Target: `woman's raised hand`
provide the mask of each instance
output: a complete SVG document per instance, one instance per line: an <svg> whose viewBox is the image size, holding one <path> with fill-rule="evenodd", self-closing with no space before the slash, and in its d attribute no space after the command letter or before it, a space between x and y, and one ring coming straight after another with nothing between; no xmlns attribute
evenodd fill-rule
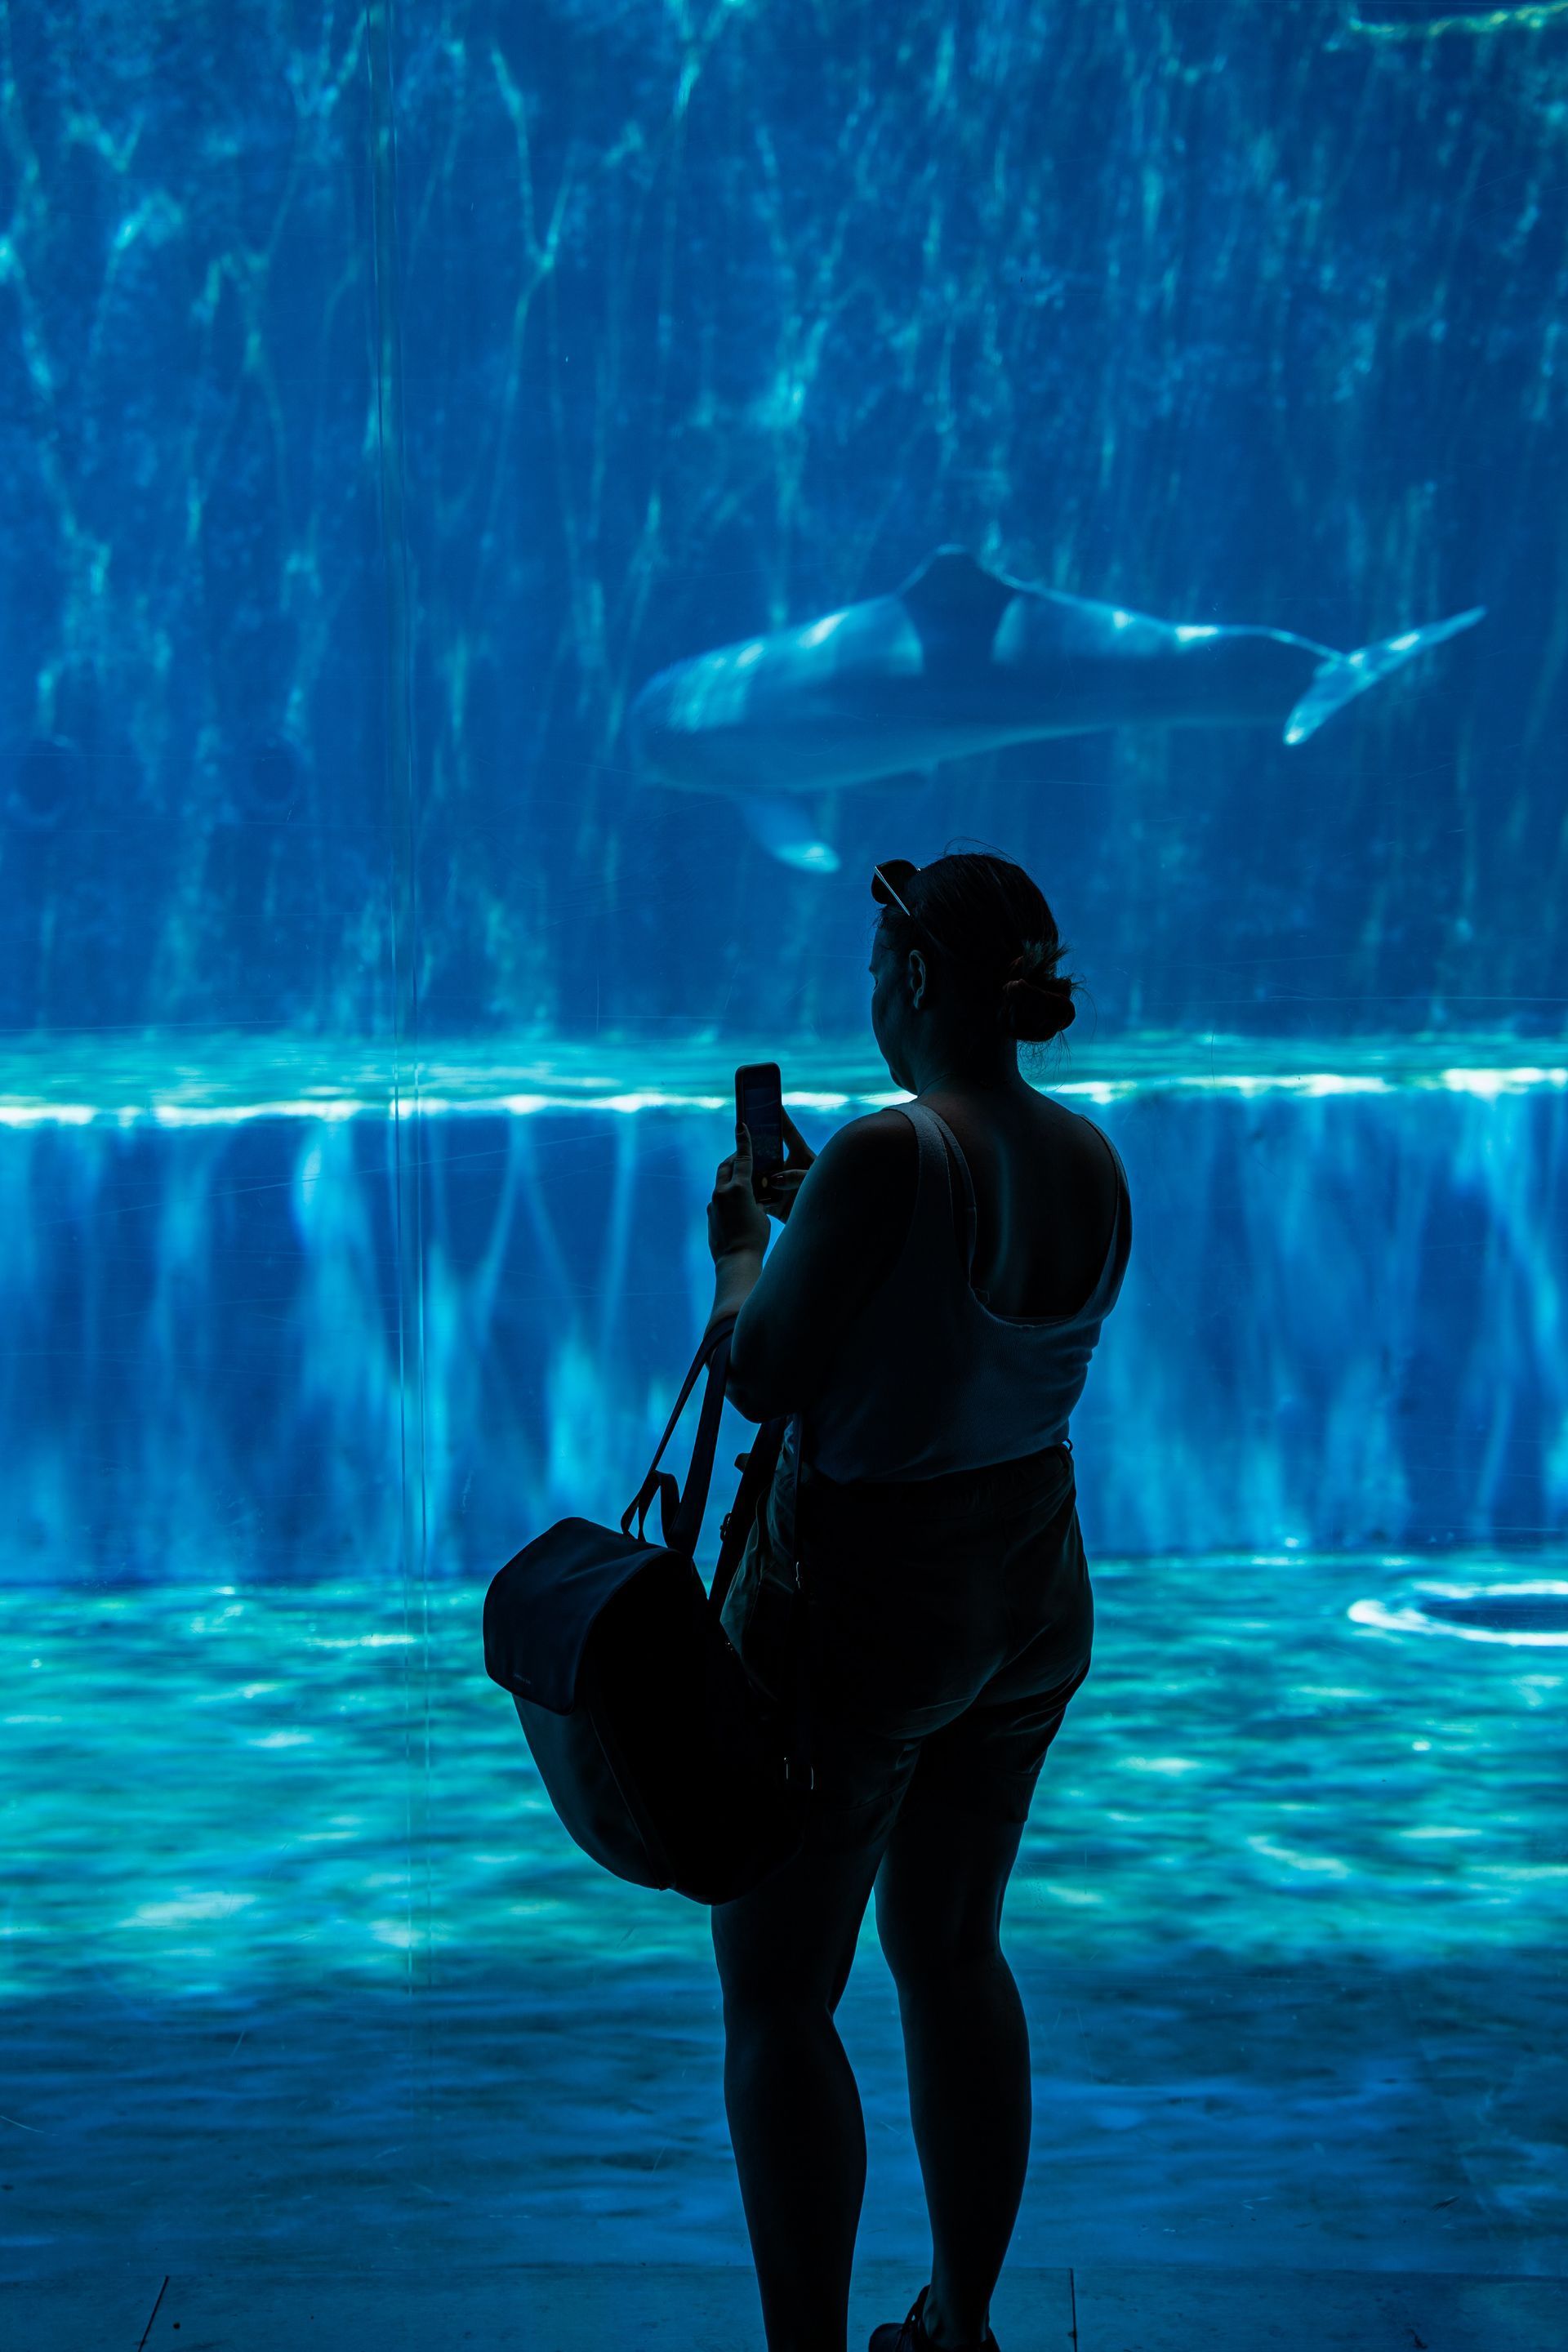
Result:
<svg viewBox="0 0 1568 2352"><path fill-rule="evenodd" d="M707 1209L707 1230L710 1254L717 1264L733 1251L754 1250L760 1259L767 1246L766 1221L753 1189L752 1143L744 1123L736 1122L736 1150L720 1162Z"/></svg>
<svg viewBox="0 0 1568 2352"><path fill-rule="evenodd" d="M760 1186L759 1198L765 1212L782 1223L786 1221L795 1194L816 1156L792 1120L786 1109L782 1112L782 1129L787 1150L783 1168Z"/></svg>

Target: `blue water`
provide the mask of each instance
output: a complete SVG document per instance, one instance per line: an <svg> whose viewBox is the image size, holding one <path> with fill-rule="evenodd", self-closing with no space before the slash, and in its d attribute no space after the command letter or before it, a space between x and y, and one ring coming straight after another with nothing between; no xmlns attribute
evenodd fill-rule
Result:
<svg viewBox="0 0 1568 2352"><path fill-rule="evenodd" d="M506 1699L475 1672L480 1582L369 1600L363 1580L337 1579L250 1590L166 1584L154 1592L5 1593L3 1718L13 1765L0 1994L26 2000L82 1975L142 1995L236 1998L336 1979L392 1987L444 1977L450 1962L583 1964L634 1948L652 2002L661 1970L694 1968L707 1954L707 1914L686 1901L608 1883L556 1822ZM1568 1930L1568 1865L1560 1815L1568 1740L1568 1550L1546 1563L1465 1551L1432 1566L1400 1555L1278 1553L1095 1562L1098 1660L1033 1818L1008 1897L1009 1944L1022 1956L1130 1962L1167 1941L1275 1961L1393 1956L1411 1965L1549 1950ZM1538 1622L1513 1626L1500 1601L1529 1599ZM1446 1617L1459 1600L1500 1630Z"/></svg>
<svg viewBox="0 0 1568 2352"><path fill-rule="evenodd" d="M1037 876L1085 983L1078 1023L1032 1075L1112 1135L1131 1174L1136 1243L1072 1431L1098 1613L1095 1666L1049 1759L1005 1916L1032 2031L1037 2145L1017 2258L1560 2273L1568 2117L1561 2036L1568 1612L1568 867L1563 858L1568 11L1558 5L909 0L895 10L595 0L266 0L239 11L12 5L0 25L0 2274L237 2258L744 2262L706 1915L600 1874L554 1821L509 1702L481 1674L479 1607L494 1569L559 1514L616 1517L638 1482L710 1301L703 1213L740 1061L773 1058L810 1139L895 1096L866 1024L872 861L990 845ZM1487 614L1290 744L1269 727L1106 727L801 794L795 814L825 855L791 866L749 773L680 792L637 768L626 717L661 668L885 596L944 543L1007 577L1209 633L1254 625L1350 650L1479 605ZM926 2259L892 1992L868 1920L843 2016L874 2151L862 2251Z"/></svg>
<svg viewBox="0 0 1568 2352"><path fill-rule="evenodd" d="M98 1039L0 1066L0 1169L15 1244L0 1272L14 1353L1 1398L15 1507L0 1580L293 1580L351 1567L439 1581L491 1571L535 1528L571 1510L616 1518L639 1482L712 1297L702 1209L730 1129L716 1076L746 1044L664 1049L655 1085L639 1048L518 1042L436 1048L402 1074L400 1117L389 1118L394 1058L367 1047L185 1037L174 1068L163 1047ZM1528 1553L1568 1532L1568 1364L1561 1341L1568 1274L1568 1064L1521 1059L1519 1040L1361 1041L1312 1050L1218 1035L1061 1047L1040 1082L1105 1125L1124 1155L1136 1199L1137 1254L1074 1424L1090 1546L1129 1555L1482 1544ZM788 1098L811 1138L896 1092L866 1054L817 1047L785 1055ZM745 1444L745 1424L730 1413L721 1462ZM417 1296L399 1313L412 1249Z"/></svg>

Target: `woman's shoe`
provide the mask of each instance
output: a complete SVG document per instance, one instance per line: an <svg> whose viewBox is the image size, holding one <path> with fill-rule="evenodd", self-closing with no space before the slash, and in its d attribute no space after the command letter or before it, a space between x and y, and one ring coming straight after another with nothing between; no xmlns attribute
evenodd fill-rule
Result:
<svg viewBox="0 0 1568 2352"><path fill-rule="evenodd" d="M868 2352L936 2352L921 2326L921 2316L930 2288L929 2283L921 2290L904 2323L886 2323L874 2329L869 2338ZM994 2336L988 2328L983 2345L977 2352L999 2352Z"/></svg>

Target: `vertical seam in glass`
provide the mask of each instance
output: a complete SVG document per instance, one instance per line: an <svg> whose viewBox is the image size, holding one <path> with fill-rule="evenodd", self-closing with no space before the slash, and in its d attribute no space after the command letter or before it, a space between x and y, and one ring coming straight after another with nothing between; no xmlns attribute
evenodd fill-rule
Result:
<svg viewBox="0 0 1568 2352"><path fill-rule="evenodd" d="M425 1464L424 1317L417 1044L417 918L410 628L411 608L405 485L393 58L394 0L367 0L364 20L368 82L378 471L384 587L384 707L388 869L394 986L391 1088L398 1338L402 1557L405 1632L411 1632L411 1586L417 1582L424 1785L427 1788L430 1765L427 1558ZM423 1940L426 1966L432 1950L428 1843L426 1839ZM410 1776L410 1908L413 1905L414 1781ZM413 1977L415 1938L411 1918L406 1967Z"/></svg>

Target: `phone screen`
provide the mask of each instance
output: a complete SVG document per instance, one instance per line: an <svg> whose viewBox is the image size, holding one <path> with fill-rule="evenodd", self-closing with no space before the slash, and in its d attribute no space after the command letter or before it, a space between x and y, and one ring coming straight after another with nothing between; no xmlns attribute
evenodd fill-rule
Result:
<svg viewBox="0 0 1568 2352"><path fill-rule="evenodd" d="M749 1129L752 1151L753 1190L758 1181L777 1172L784 1165L784 1151L782 1121L782 1097L780 1071L776 1064L744 1066L736 1072L737 1117Z"/></svg>

